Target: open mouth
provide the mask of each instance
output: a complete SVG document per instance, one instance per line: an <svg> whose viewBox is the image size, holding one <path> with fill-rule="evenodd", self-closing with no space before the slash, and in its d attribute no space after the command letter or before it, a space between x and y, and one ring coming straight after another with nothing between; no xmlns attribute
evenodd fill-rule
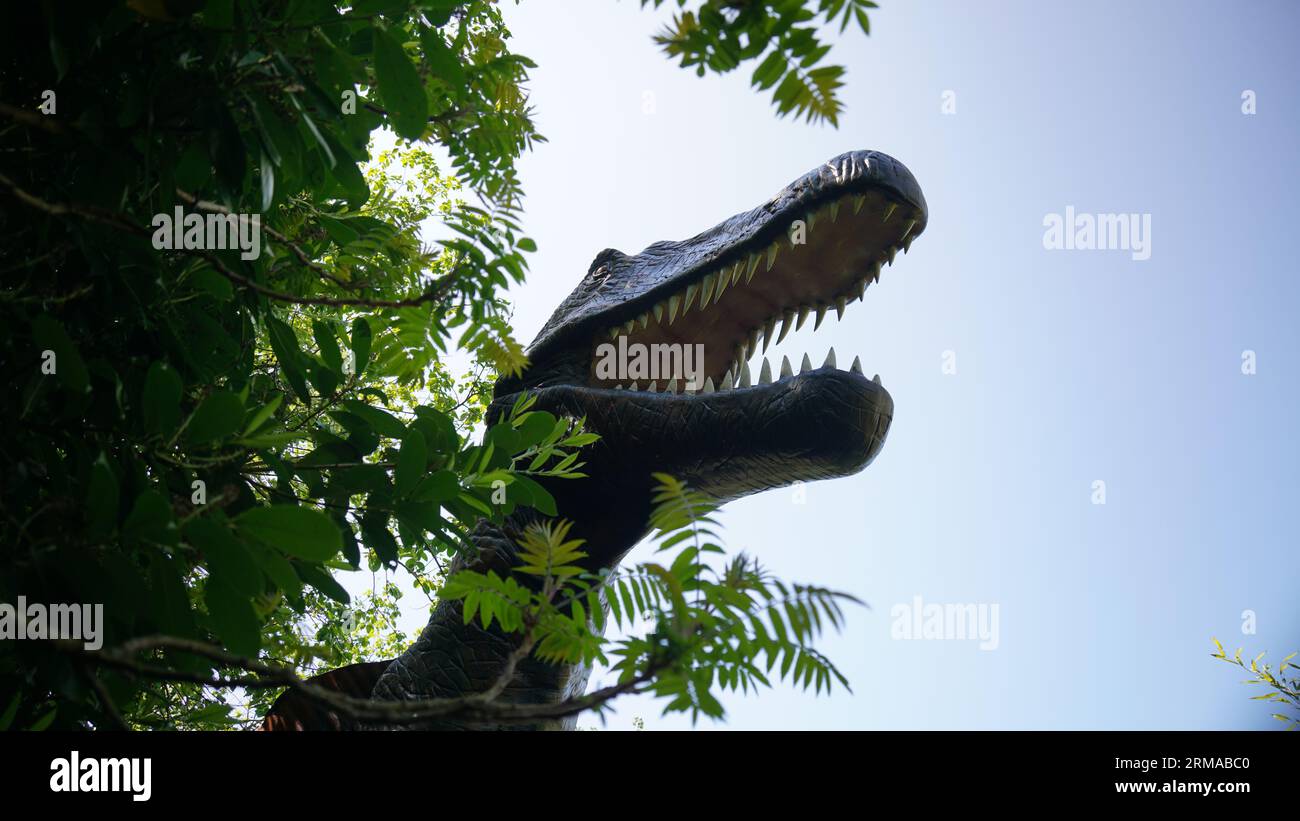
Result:
<svg viewBox="0 0 1300 821"><path fill-rule="evenodd" d="M882 189L846 192L817 203L767 232L761 239L730 250L711 265L657 293L648 294L630 306L636 315L595 335L588 385L599 389L694 395L751 388L784 381L815 369L843 369L846 358L831 349L819 368L807 353L797 365L784 356L779 364L749 361L810 321L817 330L830 312L842 320L850 304L861 299L901 251L905 253L924 226L924 214L916 206ZM646 351L654 370L597 368L597 362L614 341L625 351ZM847 373L865 379L860 357L853 356ZM690 346L697 358L657 356L656 351L678 353Z"/></svg>

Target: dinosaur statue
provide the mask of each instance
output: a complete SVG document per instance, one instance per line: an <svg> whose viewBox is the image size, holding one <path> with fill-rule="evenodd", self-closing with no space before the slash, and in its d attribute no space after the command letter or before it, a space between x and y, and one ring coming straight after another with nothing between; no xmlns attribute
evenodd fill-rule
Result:
<svg viewBox="0 0 1300 821"><path fill-rule="evenodd" d="M722 502L791 483L851 475L867 466L882 448L893 414L893 400L877 378L867 379L856 356L848 370L838 369L834 349L816 369L805 354L797 372L787 358L774 378L766 357L755 379L746 360L813 316L817 328L831 309L840 315L926 227L928 206L913 175L894 158L871 150L841 154L788 185L768 202L682 242L657 242L634 256L610 248L599 253L574 291L562 302L527 351L531 364L521 377L499 379L488 413L489 423L508 411L522 390L537 394L536 408L585 419L602 438L584 451L588 479L551 482L559 516L573 521L572 535L586 539L588 569L613 568L647 533L653 471L668 472ZM353 665L316 677L316 683L353 695L390 701L463 696L486 689L497 680L517 640L495 629L463 624L461 601L438 603L418 640L395 660ZM597 346L621 335L630 343L702 344L704 384L692 392L674 379L641 384L598 376L595 361ZM577 666L549 665L528 657L498 699L514 704L556 701L584 692L589 670ZM472 535L479 555L452 566L509 573L519 533L541 514L520 509L499 526L480 520ZM264 729L347 729L353 725L292 690L279 698L262 725ZM445 721L424 725L433 728L482 728L481 724ZM532 729L572 727L569 720L533 723Z"/></svg>

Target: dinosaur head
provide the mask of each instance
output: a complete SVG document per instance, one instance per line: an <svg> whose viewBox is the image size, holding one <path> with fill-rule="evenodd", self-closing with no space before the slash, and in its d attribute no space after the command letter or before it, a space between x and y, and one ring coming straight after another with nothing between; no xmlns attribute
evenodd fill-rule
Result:
<svg viewBox="0 0 1300 821"><path fill-rule="evenodd" d="M625 505L656 470L674 474L721 501L797 481L845 476L865 468L881 449L893 414L893 400L877 379L864 375L858 357L836 354L818 367L807 358L789 367L747 364L748 358L807 321L819 327L827 312L844 313L927 225L927 207L918 183L902 163L876 151L856 151L838 156L786 186L765 204L735 216L688 240L658 242L632 256L610 248L598 254L584 278L554 313L528 350L530 365L521 377L501 379L496 386L493 414L507 408L521 390L538 394L538 408L585 418L603 440L587 454L590 492L617 494Z"/></svg>

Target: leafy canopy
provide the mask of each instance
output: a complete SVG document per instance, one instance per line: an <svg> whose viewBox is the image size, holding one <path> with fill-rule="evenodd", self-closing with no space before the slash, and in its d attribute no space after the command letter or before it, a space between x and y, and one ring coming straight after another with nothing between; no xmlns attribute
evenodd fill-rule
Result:
<svg viewBox="0 0 1300 821"><path fill-rule="evenodd" d="M480 518L499 521L519 507L557 514L544 482L582 476L582 451L596 436L523 400L475 442L494 378L526 367L502 290L524 279L535 244L521 229L522 192L514 160L539 143L526 90L531 60L513 53L498 4L489 0L251 0L132 0L68 10L54 4L6 4L0 29L0 193L5 243L0 249L0 363L13 382L0 397L0 451L6 459L0 521L0 600L103 603L105 649L159 633L306 674L353 661L392 657L407 641L395 628L403 586L427 597L476 595L471 614L532 632L538 653L548 659L615 660L621 675L646 679L677 708L718 715L706 681L746 688L766 680L754 657L821 687L836 676L806 643L830 599L810 588L786 588L743 562L710 577L694 560L710 543L686 548L670 566L641 565L614 581L575 570L581 550L558 521L529 537L524 570L547 580L548 597L525 596L513 579L442 578L442 563L464 549L467 531ZM244 670L225 657L157 648L117 668L66 644L4 641L0 648L0 727L221 727L255 718L270 704L271 689L228 684ZM813 19L865 22L866 2L710 2L683 12L663 48L699 70L726 71L767 52L753 80L774 92L777 110L835 122L840 68L818 65L827 52L810 32ZM177 212L248 227L256 216L264 239L255 259L224 247L158 247L155 218ZM650 620L652 633L614 646L579 619L606 592L616 621ZM680 511L657 525L670 543L694 517ZM368 572L371 589L354 600L339 578ZM451 373L446 356L467 353L469 373ZM691 496L675 485L663 503Z"/></svg>

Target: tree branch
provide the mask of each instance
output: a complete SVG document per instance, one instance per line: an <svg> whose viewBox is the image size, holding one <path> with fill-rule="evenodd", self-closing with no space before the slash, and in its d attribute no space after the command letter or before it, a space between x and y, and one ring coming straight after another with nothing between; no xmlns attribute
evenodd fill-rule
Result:
<svg viewBox="0 0 1300 821"><path fill-rule="evenodd" d="M390 724L409 723L442 718L517 721L568 717L600 706L618 696L641 691L643 685L670 663L666 660L653 663L632 679L581 696L544 704L511 704L494 701L504 688L500 678L488 691L459 698L444 698L409 701L383 701L352 697L313 684L301 678L292 669L238 656L206 643L172 636L152 635L132 639L111 650L88 651L77 641L57 641L57 646L90 664L108 667L149 678L196 683L218 688L271 688L283 686L316 700L342 716L365 722ZM137 654L157 650L170 650L194 654L219 664L247 671L253 675L234 677L210 677L141 662L134 658Z"/></svg>

